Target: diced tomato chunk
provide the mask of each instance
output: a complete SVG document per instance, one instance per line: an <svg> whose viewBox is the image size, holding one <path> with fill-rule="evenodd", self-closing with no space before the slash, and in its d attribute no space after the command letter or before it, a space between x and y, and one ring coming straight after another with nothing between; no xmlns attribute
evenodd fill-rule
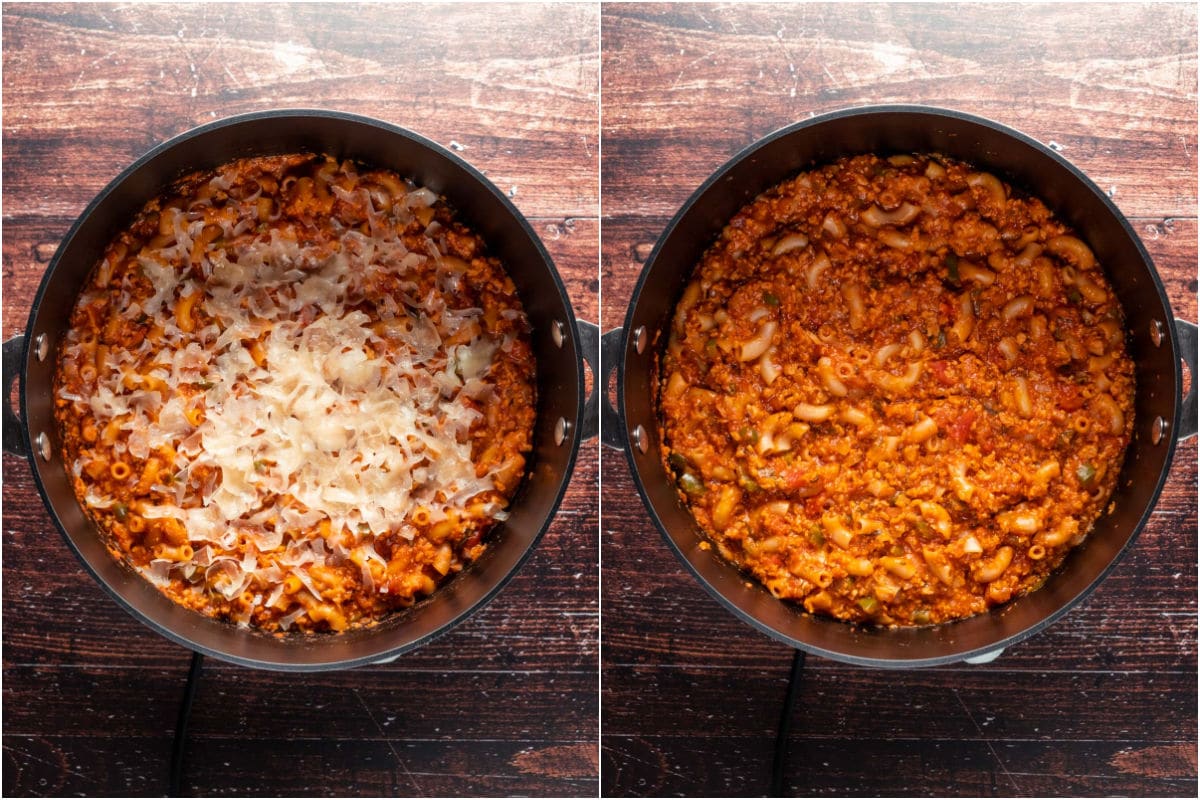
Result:
<svg viewBox="0 0 1200 800"><path fill-rule="evenodd" d="M954 384L955 380L948 372L949 363L943 360L936 360L929 362L931 371L938 382L944 385L949 386Z"/></svg>
<svg viewBox="0 0 1200 800"><path fill-rule="evenodd" d="M974 423L978 417L978 413L974 410L970 410L959 416L947 426L947 433L950 439L960 445L970 440Z"/></svg>
<svg viewBox="0 0 1200 800"><path fill-rule="evenodd" d="M1084 399L1080 387L1074 384L1060 384L1057 388L1057 403L1060 408L1067 411L1074 411L1083 407L1084 403Z"/></svg>
<svg viewBox="0 0 1200 800"><path fill-rule="evenodd" d="M824 489L820 480L810 481L807 477L805 471L799 468L790 468L784 470L780 475L785 489L793 493L798 498L808 498L818 494Z"/></svg>

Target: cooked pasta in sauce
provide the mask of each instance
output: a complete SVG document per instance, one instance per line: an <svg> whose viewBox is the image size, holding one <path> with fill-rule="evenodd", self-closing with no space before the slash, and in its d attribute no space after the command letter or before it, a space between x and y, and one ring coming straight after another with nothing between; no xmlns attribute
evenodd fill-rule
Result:
<svg viewBox="0 0 1200 800"><path fill-rule="evenodd" d="M1122 310L1090 248L1035 199L962 162L935 155L860 156L815 169L766 191L736 214L704 255L679 301L657 374L662 458L710 547L757 579L776 596L842 620L893 626L921 625L968 617L1038 588L1106 510L1132 429L1133 365L1126 352Z"/></svg>
<svg viewBox="0 0 1200 800"><path fill-rule="evenodd" d="M536 384L527 320L512 282L478 236L461 224L443 199L391 172L308 153L237 160L211 172L191 175L143 209L111 243L78 297L56 366L56 410L65 461L80 501L103 533L110 551L177 602L207 615L271 631L335 631L370 624L425 595L483 551L485 533L498 521L524 473L532 436Z"/></svg>

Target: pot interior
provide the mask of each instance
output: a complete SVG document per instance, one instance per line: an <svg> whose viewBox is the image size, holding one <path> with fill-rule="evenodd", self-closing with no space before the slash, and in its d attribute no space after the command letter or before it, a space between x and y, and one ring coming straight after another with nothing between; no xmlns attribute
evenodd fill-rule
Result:
<svg viewBox="0 0 1200 800"><path fill-rule="evenodd" d="M645 432L647 448L626 447L632 472L650 514L679 558L720 603L747 623L792 646L845 662L888 667L908 667L951 662L995 651L1046 626L1089 593L1133 541L1148 516L1166 478L1175 440L1171 432L1154 443L1151 432L1158 417L1174 426L1179 406L1180 366L1172 316L1160 281L1140 241L1107 196L1056 153L1019 133L978 117L921 107L887 106L833 113L785 128L752 145L716 172L691 197L667 227L644 268L628 312L618 384L620 410L627 439L639 425ZM795 605L782 602L712 552L700 549L701 536L689 512L679 503L672 480L661 464L651 370L684 285L703 253L733 215L756 195L801 171L851 154L937 152L974 164L1035 195L1088 241L1121 299L1126 316L1129 350L1136 363L1135 429L1114 495L1115 511L1101 518L1086 541L1074 550L1043 588L977 617L932 627L885 629L863 627L808 614ZM639 355L628 340L640 326L651 332L652 345ZM1152 332L1159 326L1165 334L1156 345Z"/></svg>
<svg viewBox="0 0 1200 800"><path fill-rule="evenodd" d="M222 659L251 666L285 670L316 670L342 668L388 659L428 641L486 603L520 567L552 519L567 485L578 446L583 400L583 378L578 333L564 287L540 241L515 207L475 169L435 144L405 130L367 118L325 111L281 111L244 115L197 128L154 149L114 180L89 206L64 239L41 284L27 328L27 343L42 335L57 344L65 330L79 288L112 236L149 200L186 172L214 167L240 157L302 152L325 153L393 170L447 197L465 223L481 234L514 281L533 327L532 342L537 361L538 410L527 476L511 502L509 518L494 529L484 555L430 597L370 628L337 634L280 638L209 619L176 605L139 576L113 560L75 498L59 455L60 446L54 425L52 387L56 347L40 362L31 346L23 366L22 412L31 440L43 431L52 438L54 455L48 462L31 456L35 479L51 515L87 569L126 610L161 634L188 647ZM569 424L569 434L559 444L554 431L560 418Z"/></svg>

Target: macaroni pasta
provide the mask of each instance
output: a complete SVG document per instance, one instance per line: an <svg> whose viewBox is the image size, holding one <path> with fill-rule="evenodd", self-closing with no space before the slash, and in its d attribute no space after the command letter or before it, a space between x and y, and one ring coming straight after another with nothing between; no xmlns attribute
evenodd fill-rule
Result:
<svg viewBox="0 0 1200 800"><path fill-rule="evenodd" d="M297 154L235 161L211 172L187 176L165 195L150 202L107 248L75 304L57 363L56 410L65 459L81 503L103 533L110 551L177 602L211 616L271 631L338 631L375 622L394 609L410 605L484 551L484 535L499 519L522 477L532 438L535 389L528 323L512 283L478 236L458 222L444 199L387 171L316 155Z"/></svg>
<svg viewBox="0 0 1200 800"><path fill-rule="evenodd" d="M838 619L885 625L922 625L971 616L1038 587L1107 508L1132 427L1133 365L1125 350L1121 309L1091 249L1035 199L966 164L936 155L862 156L845 159L798 176L760 195L736 214L702 258L684 292L658 365L658 405L665 463L710 547L755 577L777 596Z"/></svg>

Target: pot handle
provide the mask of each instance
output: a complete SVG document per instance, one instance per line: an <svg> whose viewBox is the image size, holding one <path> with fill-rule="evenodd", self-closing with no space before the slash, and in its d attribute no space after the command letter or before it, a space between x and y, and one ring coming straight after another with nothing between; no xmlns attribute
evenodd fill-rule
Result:
<svg viewBox="0 0 1200 800"><path fill-rule="evenodd" d="M1189 393L1183 398L1178 426L1176 430L1176 438L1181 441L1187 438L1197 435L1197 383L1198 379L1197 370L1198 330L1196 324L1180 319L1174 319L1175 327L1181 350L1181 357L1186 363L1191 375L1191 385Z"/></svg>
<svg viewBox="0 0 1200 800"><path fill-rule="evenodd" d="M610 377L616 369L625 342L623 329L617 328L604 334L601 340L601 371L598 379L602 381L602 386L605 390L600 394L601 444L617 450L623 450L627 445L627 441L618 410L608 401L607 388Z"/></svg>
<svg viewBox="0 0 1200 800"><path fill-rule="evenodd" d="M13 384L19 377L25 349L25 335L19 334L3 342L2 356L3 398L3 414L2 437L3 451L27 458L28 452L22 430L22 422L11 406L10 399Z"/></svg>
<svg viewBox="0 0 1200 800"><path fill-rule="evenodd" d="M600 420L598 407L601 394L601 382L599 358L600 342L600 333L597 325L583 320L576 320L583 360L589 365L593 378L593 386L584 404L580 441L586 440L596 436L599 431Z"/></svg>

